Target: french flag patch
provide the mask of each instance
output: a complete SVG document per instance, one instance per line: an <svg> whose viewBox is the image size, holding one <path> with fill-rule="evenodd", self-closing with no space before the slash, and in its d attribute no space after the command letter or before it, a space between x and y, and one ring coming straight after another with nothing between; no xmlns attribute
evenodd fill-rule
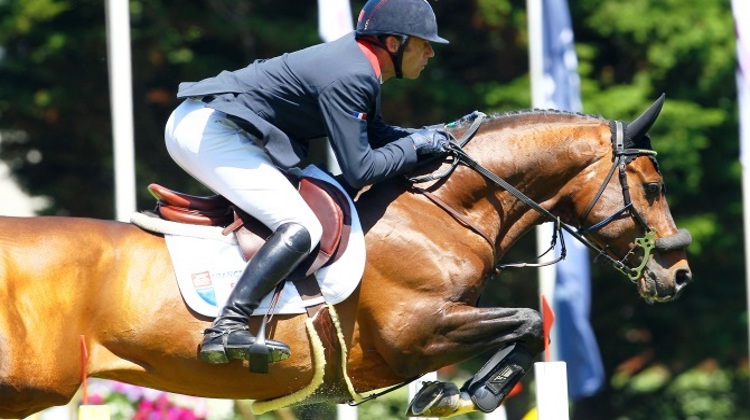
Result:
<svg viewBox="0 0 750 420"><path fill-rule="evenodd" d="M361 120L366 120L367 118L367 113L355 112L350 112L351 115Z"/></svg>

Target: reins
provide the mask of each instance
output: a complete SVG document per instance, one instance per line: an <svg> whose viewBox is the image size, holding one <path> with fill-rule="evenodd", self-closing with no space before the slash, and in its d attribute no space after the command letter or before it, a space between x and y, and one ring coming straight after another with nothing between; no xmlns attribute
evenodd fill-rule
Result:
<svg viewBox="0 0 750 420"><path fill-rule="evenodd" d="M454 217L461 224L475 232L488 242L494 254L494 241L483 231L477 227L469 220L429 191L413 184L438 180L445 178L451 174L460 162L457 158L451 161L449 167L444 170L424 175L407 178L411 185L411 189L422 194ZM484 113L476 111L472 114L475 119L459 140L452 136L451 148L451 152L457 148L459 150L469 142L476 133L486 117ZM424 162L427 163L434 161L435 157Z"/></svg>
<svg viewBox="0 0 750 420"><path fill-rule="evenodd" d="M540 267L558 263L566 257L566 249L562 233L563 229L598 255L593 260L603 259L634 282L640 278L650 255L654 248L667 238L656 239L656 231L647 224L642 216L634 207L630 198L625 169L628 163L638 156L655 156L656 152L652 150L632 148L625 148L624 143L624 130L621 122L615 121L613 141L613 165L606 178L584 213L584 220L589 214L602 195L616 169L619 171L619 180L622 188L625 205L618 211L601 221L587 228L575 229L561 222L560 218L556 216L509 183L484 167L468 155L463 148L476 133L486 117L483 113L474 112L476 116L473 123L461 138L450 143L449 153L454 159L446 170L408 179L413 183L418 183L442 179L450 175L460 162L464 164L511 194L525 204L555 224L550 248L541 255L544 255L554 249L559 236L561 248L560 256L553 260L543 263L519 263L497 264L496 269L528 267ZM620 261L606 253L607 247L600 247L587 238L586 234L602 228L625 214L631 215L645 230L644 236L634 240L634 245ZM456 218L460 223L470 228L484 238L491 246L494 252L495 247L492 238L430 192L412 184L412 190L422 194ZM690 240L684 229L680 229L679 233L674 235L677 245L670 244L672 249L686 247ZM643 250L643 258L637 267L630 267L624 263L635 251L637 247Z"/></svg>

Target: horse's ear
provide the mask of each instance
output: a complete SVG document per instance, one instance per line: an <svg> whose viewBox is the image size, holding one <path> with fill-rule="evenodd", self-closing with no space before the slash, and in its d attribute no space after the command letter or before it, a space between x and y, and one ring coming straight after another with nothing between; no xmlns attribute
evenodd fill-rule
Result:
<svg viewBox="0 0 750 420"><path fill-rule="evenodd" d="M665 100L665 94L663 93L648 109L632 122L625 127L625 143L635 145L642 143L641 139L645 138L648 131L654 123L662 108Z"/></svg>

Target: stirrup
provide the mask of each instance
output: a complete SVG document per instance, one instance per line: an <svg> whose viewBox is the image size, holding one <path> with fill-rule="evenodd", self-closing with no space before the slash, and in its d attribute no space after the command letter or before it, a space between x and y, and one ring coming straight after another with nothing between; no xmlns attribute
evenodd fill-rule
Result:
<svg viewBox="0 0 750 420"><path fill-rule="evenodd" d="M269 370L268 367L271 362L270 351L269 347L266 344L266 317L264 316L260 329L257 335L256 335L254 343L248 348L248 368L250 372L256 373L267 374Z"/></svg>
<svg viewBox="0 0 750 420"><path fill-rule="evenodd" d="M248 331L247 327L240 327L224 330L217 328L209 328L204 331L204 340L201 345L199 353L200 359L205 362L212 364L220 364L227 363L232 360L257 360L258 358L251 355L250 348L255 347L257 338L248 333L248 344L244 345L233 344L227 343L231 333L239 331ZM291 353L289 348L285 343L272 340L264 340L264 345L256 347L256 354L260 348L267 350L266 356L260 360L261 363L267 361L266 366L267 364L279 362L290 357ZM259 366L255 370L262 370Z"/></svg>
<svg viewBox="0 0 750 420"><path fill-rule="evenodd" d="M284 343L267 339L265 348L267 348L269 357L268 364L276 363L288 359L291 354L289 347ZM246 346L234 346L226 348L226 353L229 359L234 360L246 360L249 362L253 357L248 350L253 346L254 341Z"/></svg>
<svg viewBox="0 0 750 420"><path fill-rule="evenodd" d="M272 304L268 311L264 314L259 331L256 335L253 343L247 350L248 368L250 372L264 374L268 373L270 364L288 358L291 352L288 346L281 342L266 341L266 325L269 320L269 313L273 313L278 302L278 298L285 282L281 281L276 285ZM280 355L274 355L275 357L271 357L272 350L269 344L276 343L275 349ZM279 345L282 345L286 348L280 348Z"/></svg>

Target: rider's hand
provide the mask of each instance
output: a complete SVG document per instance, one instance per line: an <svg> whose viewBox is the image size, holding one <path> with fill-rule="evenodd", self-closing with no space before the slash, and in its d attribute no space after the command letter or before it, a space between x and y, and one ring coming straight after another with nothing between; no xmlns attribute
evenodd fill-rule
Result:
<svg viewBox="0 0 750 420"><path fill-rule="evenodd" d="M419 155L428 155L426 154L438 155L447 153L450 141L450 135L444 130L425 127L416 131L409 136L413 141L415 149Z"/></svg>

